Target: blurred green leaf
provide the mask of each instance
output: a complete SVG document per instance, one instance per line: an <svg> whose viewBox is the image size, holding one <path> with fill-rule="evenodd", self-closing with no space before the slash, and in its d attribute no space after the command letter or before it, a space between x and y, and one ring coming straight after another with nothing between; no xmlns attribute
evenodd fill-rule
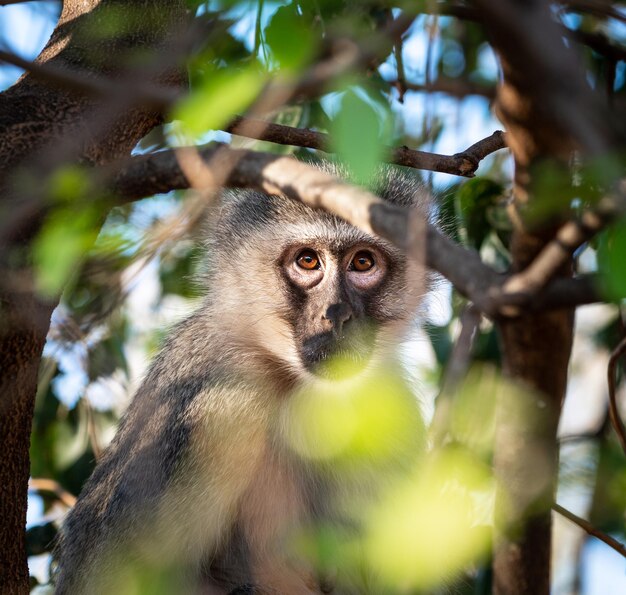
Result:
<svg viewBox="0 0 626 595"><path fill-rule="evenodd" d="M67 282L96 240L101 222L101 215L95 207L85 204L78 206L54 209L45 222L33 245L33 259L37 288L42 294L50 296L58 294Z"/></svg>
<svg viewBox="0 0 626 595"><path fill-rule="evenodd" d="M277 9L265 31L265 38L274 58L279 64L281 69L296 70L301 67L309 60L313 53L314 35L310 20L305 18L298 10L295 2Z"/></svg>
<svg viewBox="0 0 626 595"><path fill-rule="evenodd" d="M489 468L460 449L449 448L431 454L425 465L421 466L410 480L392 487L386 500L376 507L368 520L370 525L366 548L370 564L379 571L385 583L407 593L407 587L430 589L453 577L471 562L480 560L490 548L490 531L483 528L492 513L495 483Z"/></svg>
<svg viewBox="0 0 626 595"><path fill-rule="evenodd" d="M357 183L367 184L375 171L385 151L384 143L389 135L390 124L391 120L389 114L381 113L375 109L372 103L354 89L349 89L342 97L338 113L333 119L331 129L334 148L340 158L347 166Z"/></svg>
<svg viewBox="0 0 626 595"><path fill-rule="evenodd" d="M597 253L599 274L601 279L602 288L608 299L618 301L626 297L626 219L622 219L605 230L597 240L598 249Z"/></svg>
<svg viewBox="0 0 626 595"><path fill-rule="evenodd" d="M486 178L477 177L469 180L460 186L456 195L457 214L462 223L460 234L465 243L479 250L492 227L492 223L488 215L489 210L495 206L502 195L503 189L502 185Z"/></svg>
<svg viewBox="0 0 626 595"><path fill-rule="evenodd" d="M266 80L266 76L261 72L256 64L250 64L239 70L232 68L216 70L206 75L202 84L192 92L190 96L179 103L174 111L173 117L180 121L181 130L183 134L191 136L196 139L210 130L218 130L226 124L237 114L244 111L258 95Z"/></svg>

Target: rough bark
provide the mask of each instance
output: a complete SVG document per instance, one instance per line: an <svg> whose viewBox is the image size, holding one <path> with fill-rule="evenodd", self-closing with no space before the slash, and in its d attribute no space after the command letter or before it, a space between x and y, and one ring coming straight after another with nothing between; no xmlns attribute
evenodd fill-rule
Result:
<svg viewBox="0 0 626 595"><path fill-rule="evenodd" d="M0 425L0 594L20 595L30 592L24 539L29 469L29 445L38 367L55 299L43 300L35 292L30 266L29 245L42 219L41 212L34 210L28 224L1 242L0 267ZM0 96L0 217L19 209L30 209L29 195L42 189L36 187L44 175L63 163L84 162L104 164L129 154L139 139L161 121L161 113L128 102L111 105L50 86L26 75ZM131 5L110 0L67 0L64 4L58 26L37 61L60 67L76 67L102 75L123 76L131 49L151 49L163 46L176 26L181 27L185 15L184 2L179 0L137 1ZM93 35L112 6L125 11L141 11L142 17L141 30L127 29L121 37L94 39ZM157 64L150 75L164 85L180 85L184 80L180 70L169 65L164 69Z"/></svg>

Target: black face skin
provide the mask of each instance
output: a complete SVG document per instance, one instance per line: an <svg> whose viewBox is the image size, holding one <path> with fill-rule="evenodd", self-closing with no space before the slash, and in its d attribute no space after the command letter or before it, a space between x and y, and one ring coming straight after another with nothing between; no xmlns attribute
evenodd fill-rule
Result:
<svg viewBox="0 0 626 595"><path fill-rule="evenodd" d="M376 304L380 303L388 277L392 274L391 258L381 246L360 242L353 245L333 248L317 242L306 242L289 246L283 253L279 265L290 291L291 303L289 320L300 343L298 347L302 363L311 372L324 376L333 375L326 365L329 359L348 359L347 373L361 371L372 352L376 323L384 321L387 317L377 309Z"/></svg>

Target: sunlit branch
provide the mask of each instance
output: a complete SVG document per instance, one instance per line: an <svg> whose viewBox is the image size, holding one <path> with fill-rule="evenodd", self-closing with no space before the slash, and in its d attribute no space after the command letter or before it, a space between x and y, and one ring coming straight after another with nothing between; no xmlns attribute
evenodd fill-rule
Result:
<svg viewBox="0 0 626 595"><path fill-rule="evenodd" d="M623 451L626 453L626 430L619 411L616 396L616 387L617 383L616 374L616 370L619 360L626 352L626 339L625 337L611 353L607 370L608 380L609 406L609 414L611 422Z"/></svg>
<svg viewBox="0 0 626 595"><path fill-rule="evenodd" d="M468 177L473 177L482 159L493 152L506 147L504 132L496 131L490 136L479 141L464 151L451 156L431 153L410 149L406 147L388 148L389 157L388 161L400 165ZM328 134L307 129L301 129L249 118L237 117L226 129L229 133L275 143L327 151L331 145L331 139Z"/></svg>
<svg viewBox="0 0 626 595"><path fill-rule="evenodd" d="M590 535L602 541L621 555L626 557L626 546L609 535L601 531L595 527L588 521L576 515L570 511L555 503L553 506L553 510L577 525Z"/></svg>
<svg viewBox="0 0 626 595"><path fill-rule="evenodd" d="M402 249L409 248L410 213L406 209L388 203L365 190L346 183L307 164L288 157L240 149L231 149L219 144L201 148L192 148L201 158L204 179L208 182L212 179L227 187L252 188L268 194L281 194L300 201L314 208L320 208L337 215L367 232L379 235ZM443 275L482 312L493 317L507 314L503 307L509 299L520 303L522 312L573 306L573 296L585 303L598 300L588 279L556 279L534 299L525 301L523 294L503 295L502 286L506 278L483 263L477 252L463 247L445 236L431 224L425 224L426 236L426 264ZM135 156L113 166L101 184L110 187L120 200L127 202L178 189L190 188L190 181L183 171L174 151L167 150L147 155Z"/></svg>
<svg viewBox="0 0 626 595"><path fill-rule="evenodd" d="M509 278L504 287L505 293L524 293L528 298L536 295L549 281L555 277L560 269L570 261L574 253L579 247L598 233L615 214L615 209L612 202L607 200L607 206L603 209L601 204L596 210L584 212L580 219L567 222L557 231L556 235L541 251L524 271Z"/></svg>

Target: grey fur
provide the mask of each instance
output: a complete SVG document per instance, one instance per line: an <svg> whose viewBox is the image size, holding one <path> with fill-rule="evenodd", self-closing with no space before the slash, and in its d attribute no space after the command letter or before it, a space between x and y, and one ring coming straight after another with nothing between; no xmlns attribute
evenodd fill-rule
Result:
<svg viewBox="0 0 626 595"><path fill-rule="evenodd" d="M321 593L313 580L284 567L274 577L264 569L282 556L281 541L292 525L337 517L331 508L332 492L342 489L342 478L332 470L324 471L289 451L280 441L280 413L290 394L312 376L303 359L305 336L320 334L318 314L338 300L351 302L354 316L384 328L413 317L402 298L405 288L405 258L387 243L367 235L335 217L282 197L271 197L253 192L227 192L209 235L206 297L198 310L175 328L151 367L121 423L117 434L66 519L57 552L56 594L112 594L127 579L119 574L120 563L136 562L153 572L171 566L189 592L226 593L235 588L271 593ZM285 248L295 241L339 252L359 242L375 246L390 263L384 283L363 297L350 294L334 283L314 297L302 291L298 296L280 270ZM378 194L399 204L414 205L424 197L419 182L408 174L386 167L379 176Z"/></svg>

